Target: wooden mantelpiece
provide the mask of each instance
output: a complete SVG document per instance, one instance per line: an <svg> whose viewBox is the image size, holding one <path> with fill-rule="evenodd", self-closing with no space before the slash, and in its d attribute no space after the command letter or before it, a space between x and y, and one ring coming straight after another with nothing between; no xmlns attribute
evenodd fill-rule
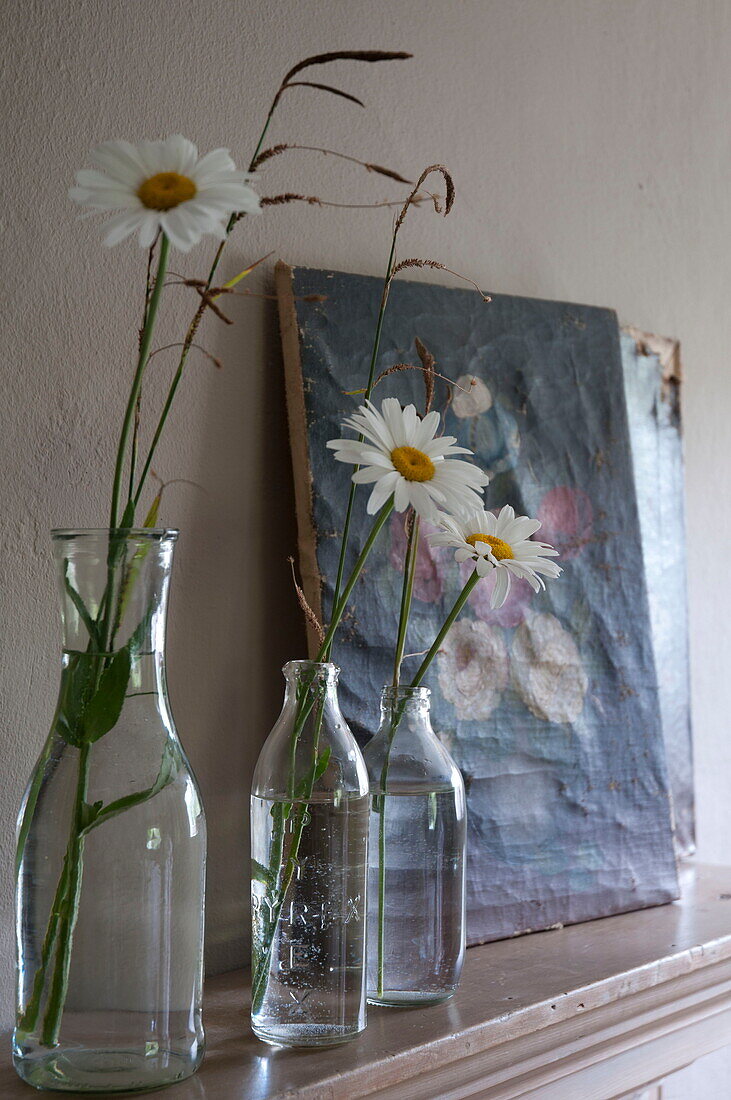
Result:
<svg viewBox="0 0 731 1100"><path fill-rule="evenodd" d="M453 1001L427 1010L370 1009L368 1030L357 1041L330 1050L301 1052L270 1048L254 1039L249 1029L247 972L235 972L208 980L206 995L207 1056L199 1075L166 1091L171 1100L347 1100L368 1096L376 1100L454 1100L470 1096L490 1100L608 1100L632 1092L731 1042L731 868L696 866L682 872L682 902L469 949L460 991ZM16 1078L10 1066L6 1042L0 1065L0 1095L5 1100L28 1100L34 1093Z"/></svg>

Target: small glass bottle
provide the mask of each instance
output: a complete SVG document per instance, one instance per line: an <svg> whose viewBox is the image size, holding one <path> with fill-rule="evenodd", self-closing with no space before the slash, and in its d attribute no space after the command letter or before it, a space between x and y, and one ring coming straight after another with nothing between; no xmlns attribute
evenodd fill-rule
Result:
<svg viewBox="0 0 731 1100"><path fill-rule="evenodd" d="M464 782L456 765L432 729L429 711L429 688L386 687L382 690L380 730L364 749L372 799L370 821L368 903L368 1001L377 1005L398 1006L436 1003L451 998L458 986L465 950L464 903L466 820Z"/></svg>
<svg viewBox="0 0 731 1100"><path fill-rule="evenodd" d="M286 689L283 709L260 754L253 777L251 803L252 886L252 1030L262 1041L289 1046L318 1046L344 1042L357 1036L365 1027L365 911L369 814L368 779L361 753L340 710L336 688L339 671L334 665L295 660L285 666Z"/></svg>

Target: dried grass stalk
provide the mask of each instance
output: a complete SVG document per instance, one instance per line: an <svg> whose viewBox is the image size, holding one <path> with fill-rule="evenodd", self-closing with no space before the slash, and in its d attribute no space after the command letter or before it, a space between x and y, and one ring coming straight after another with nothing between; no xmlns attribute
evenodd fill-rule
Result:
<svg viewBox="0 0 731 1100"><path fill-rule="evenodd" d="M404 204L396 222L395 229L396 234L400 230L409 208L420 189L430 174L437 173L443 177L445 184L445 204L443 210L438 196L431 196L436 213L443 213L445 217L451 212L456 193L452 176L444 164L434 164L424 169L414 188Z"/></svg>
<svg viewBox="0 0 731 1100"><path fill-rule="evenodd" d="M279 206L295 202L303 202L311 205L349 209L376 209L386 207L401 206L400 200L369 203L349 203L324 200L318 197L291 192L287 192L278 195L261 197L260 203L262 207ZM417 195L411 204L416 205L424 201L424 196Z"/></svg>
<svg viewBox="0 0 731 1100"><path fill-rule="evenodd" d="M304 592L296 580L294 557L290 556L288 560L290 564L292 573L292 579L298 601L308 623L312 626L316 633L319 641L322 645L325 637L325 632L315 613L307 601Z"/></svg>
<svg viewBox="0 0 731 1100"><path fill-rule="evenodd" d="M289 88L302 86L328 92L335 95L355 103L365 109L365 104L357 97L336 87L320 83L305 81L292 81L285 86Z"/></svg>
<svg viewBox="0 0 731 1100"><path fill-rule="evenodd" d="M353 60L367 62L377 62L412 58L412 54L401 51L373 51L336 51L311 56L297 63L285 76L274 98L270 112L270 118L284 92L289 88L304 85L326 91L364 106L362 102L354 96L337 88L327 85L304 81L294 81L292 78L305 69L314 65L327 64L340 60Z"/></svg>
<svg viewBox="0 0 731 1100"><path fill-rule="evenodd" d="M485 302L491 302L490 296L486 295L475 281L463 274L449 268L441 262L431 259L410 258L399 262L394 267L391 274L391 278L401 271L410 268L426 268L444 271L472 285L477 291Z"/></svg>
<svg viewBox="0 0 731 1100"><path fill-rule="evenodd" d="M435 384L435 359L417 335L415 338L415 347L420 360L424 375L425 391L425 410L424 415L428 415L433 401Z"/></svg>
<svg viewBox="0 0 731 1100"><path fill-rule="evenodd" d="M175 347L188 347L193 348L201 352L218 369L222 369L223 365L222 361L201 345L194 342L187 344L183 341L181 341L162 346L156 349L150 354L149 359L162 352Z"/></svg>
<svg viewBox="0 0 731 1100"><path fill-rule="evenodd" d="M326 156L330 156L360 165L370 172L382 175L397 182L403 183L412 186L413 182L392 169L370 162L366 162L356 157L323 147L309 146L296 143L282 143L263 150L253 162L252 172L257 170L262 164L286 151L294 150L318 152ZM419 201L423 201L420 196Z"/></svg>
<svg viewBox="0 0 731 1100"><path fill-rule="evenodd" d="M282 86L288 85L292 77L306 68L318 64L325 64L340 60L356 60L370 63L384 61L403 59L410 59L414 56L410 53L401 51L361 50L357 51L336 51L310 56L297 63L283 78Z"/></svg>

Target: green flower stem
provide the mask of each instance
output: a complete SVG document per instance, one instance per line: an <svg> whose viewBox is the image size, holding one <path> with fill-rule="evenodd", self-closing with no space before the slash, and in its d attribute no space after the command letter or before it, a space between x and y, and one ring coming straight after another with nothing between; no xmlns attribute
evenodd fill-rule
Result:
<svg viewBox="0 0 731 1100"><path fill-rule="evenodd" d="M52 1047L57 1043L68 987L73 937L78 915L83 873L84 840L90 826L85 816L90 763L91 741L84 741L79 746L78 774L66 852L49 915L38 967L35 973L31 997L17 1026L26 1033L35 1031L43 995L48 985L48 994L41 1032L41 1042ZM87 652L93 670L91 696L96 696L104 672L109 663L108 642L119 614L116 604L122 597L122 592L114 593L116 575L119 571L117 547L120 539L111 533L108 570L111 574L97 619L93 619L77 593L73 601L90 634ZM21 864L31 820L43 779L43 766L50 753L51 741L50 737L36 770L36 776L26 805L18 844L17 865ZM63 698L58 704L54 726L64 712ZM141 796L150 797L150 791L144 791Z"/></svg>
<svg viewBox="0 0 731 1100"><path fill-rule="evenodd" d="M367 385L364 394L364 400L370 399L375 382L375 371L380 344L389 289L394 264L396 239L399 230L395 230L392 237L391 246L388 260L372 349ZM356 483L351 482L342 538L333 598L333 606L337 605L344 576L345 564L355 498L358 487ZM332 643L331 639L324 659L329 659ZM359 434L358 441L363 442L364 437Z"/></svg>
<svg viewBox="0 0 731 1100"><path fill-rule="evenodd" d="M382 774L381 792L378 797L379 832L378 837L378 927L377 952L377 992L379 996L383 996L384 990L385 947L385 881L386 859L385 830L386 798L384 778ZM387 752L387 757L390 756L390 751L395 733L393 729L389 732ZM384 768L387 777L387 764Z"/></svg>
<svg viewBox="0 0 731 1100"><path fill-rule="evenodd" d="M64 858L63 866L52 905L48 923L42 947L40 964L35 974L31 997L18 1024L20 1030L26 1033L32 1033L36 1026L42 993L45 985L46 971L50 961L52 951L55 944L59 923L63 912L63 908L68 882L68 853Z"/></svg>
<svg viewBox="0 0 731 1100"><path fill-rule="evenodd" d="M341 596L333 601L333 608L332 619L316 659L319 663L328 660L334 636L347 606L348 600L377 537L393 509L394 503L392 495L378 512L371 531L355 564Z"/></svg>
<svg viewBox="0 0 731 1100"><path fill-rule="evenodd" d="M379 821L378 846L378 900L377 993L383 997L384 989L385 941L385 900L387 783L391 748L403 714L406 700L402 700L392 714L385 757L380 779L380 789L377 798ZM465 584L447 618L409 686L415 688L420 685L429 667L479 579L478 573L475 569ZM413 590L413 575L408 578L408 563L412 548L411 542L407 551L407 562L405 566L404 593L402 597L402 620L405 612L407 622L411 596L410 590L407 601L406 593L410 583ZM413 574L416 554L414 549L411 569ZM395 667L394 686L399 686ZM399 637L401 633L402 621L399 622ZM412 542L416 543L419 532Z"/></svg>
<svg viewBox="0 0 731 1100"><path fill-rule="evenodd" d="M194 329L192 324L186 336L179 362L149 448L133 499L135 509L139 503L152 462L178 387L181 380L185 365L197 327L197 322ZM205 307L202 302L199 311L201 317Z"/></svg>
<svg viewBox="0 0 731 1100"><path fill-rule="evenodd" d="M136 405L149 355L156 318L163 289L169 254L169 239L163 234L161 238L159 259L154 287L151 295L144 328L141 337L136 371L125 414L116 459L110 518L110 527L113 531L117 526L123 471L130 431L134 420ZM126 516L129 521L128 526L132 526L133 517Z"/></svg>
<svg viewBox="0 0 731 1100"><path fill-rule="evenodd" d="M133 499L135 508L139 503L155 452L177 390L180 383L191 347L206 308L206 298L202 297L186 333L177 367L167 397L151 442ZM203 291L203 295L210 290L224 250L232 230L243 215L235 213L230 216L226 229L226 236L219 243L211 265ZM269 111L249 165L249 171L253 172L256 159L260 152L267 132L279 100L275 98Z"/></svg>
<svg viewBox="0 0 731 1100"><path fill-rule="evenodd" d="M32 1032L35 1028L46 983L47 970L57 938L62 931L66 937L73 934L73 924L67 920L67 913L69 880L75 859L80 862L81 850L75 851L77 836L75 828L79 813L79 785L77 781L77 795L74 807L69 838L60 876L50 911L39 964L34 977L32 994L18 1025L24 1032ZM27 840L44 776L45 767L51 752L53 740L49 737L36 767L33 781L24 810L16 854L16 879L19 874ZM90 632L90 638L87 653L92 654L99 641L97 628L102 617L101 612L98 621L94 621L77 592L77 599L73 600ZM62 710L62 705L59 701L54 718L54 728ZM89 746L86 746L86 757L83 770L88 774L88 756ZM104 665L101 661L95 678L97 685ZM79 765L79 782L82 777L82 760L80 754ZM66 948L63 942L60 951L65 954ZM106 591L102 603L106 604ZM80 867L76 872L80 880Z"/></svg>
<svg viewBox="0 0 731 1100"><path fill-rule="evenodd" d="M386 751L380 777L379 792L377 796L377 810L379 818L378 849L379 860L378 867L378 933L377 956L377 994L383 997L384 987L385 949L385 882L386 860L386 820L387 786L391 749L407 702L404 698L392 711Z"/></svg>
<svg viewBox="0 0 731 1100"><path fill-rule="evenodd" d="M412 600L419 538L420 516L412 514L406 554L404 565L404 576L397 639L394 658L393 687L399 687L400 673L404 652L406 636Z"/></svg>
<svg viewBox="0 0 731 1100"><path fill-rule="evenodd" d="M412 687L419 687L429 667L442 645L454 622L462 610L470 594L480 579L476 568L468 579L433 643L420 666L410 685Z"/></svg>
<svg viewBox="0 0 731 1100"><path fill-rule="evenodd" d="M291 800L294 800L296 781L296 755L298 743L307 718L311 712L315 700L309 696L309 690L316 679L314 674L306 683L299 685L298 690L297 710L292 735L290 741L290 750L288 784L288 794Z"/></svg>
<svg viewBox="0 0 731 1100"><path fill-rule="evenodd" d="M383 996L385 955L385 869L386 865L385 836L386 794L391 747L405 705L401 703L396 718L392 717L385 757L380 778L380 792L377 798L379 822L378 847L378 933L377 956L377 993ZM394 659L393 687L398 688L414 585L419 536L420 517L413 515L404 564L404 574L397 640Z"/></svg>
<svg viewBox="0 0 731 1100"><path fill-rule="evenodd" d="M34 977L33 991L19 1026L28 1032L35 1028L49 965L56 942L60 938L49 998L44 1018L42 1042L56 1043L67 992L73 933L77 918L83 870L84 836L80 834L81 809L85 801L88 778L90 744L80 749L79 771L71 832L63 865L50 913L38 968ZM189 327L177 370L153 439L137 489L133 497L137 434L136 426L143 374L147 365L157 313L163 289L169 254L169 239L163 234L160 241L160 252L154 286L151 290L148 264L147 289L136 371L126 410L116 458L109 528L117 529L124 465L130 431L133 430L133 454L130 461L127 518L130 526L164 425L205 306L202 302ZM116 631L120 614L114 595L116 567L119 554L117 540L111 538L110 543L107 586L94 625L105 640L101 647L106 651ZM27 836L42 780L42 768L39 767L25 812L16 855L16 870L20 869ZM250 166L250 171L261 149L278 101L275 99L265 121ZM209 272L206 289L210 288L225 245L225 239L219 245ZM239 217L232 215L227 227L227 238ZM100 676L104 666L103 660L98 671ZM131 518L128 511L130 503L133 507ZM118 598L121 605L123 591Z"/></svg>
<svg viewBox="0 0 731 1100"><path fill-rule="evenodd" d="M252 1011L255 1015L261 1007L268 983L268 974L276 929L287 892L293 876L309 803L314 786L323 702L319 702L315 723L313 760L303 799L295 811L293 836L286 862L283 862L284 850L284 823L291 813L296 789L296 752L303 728L315 702L308 690L312 683L311 679L302 686L290 747L289 773L287 786L288 796L293 801L282 808L274 819L269 865L269 888L275 900L265 930L263 944L255 965L252 983ZM381 508L337 604L334 608L331 622L316 660L320 662L325 661L335 632L342 618L349 598L379 533L392 511L394 504L392 496Z"/></svg>
<svg viewBox="0 0 731 1100"><path fill-rule="evenodd" d="M314 728L312 759L303 799L295 811L295 822L292 841L286 863L283 862L284 810L292 811L292 804L283 808L275 825L270 862L270 876L273 882L276 867L276 886L274 890L275 903L272 907L265 934L263 948L257 959L252 982L252 1014L256 1014L260 1008L267 989L275 934L285 899L291 883L297 863L298 854L317 771L319 742L324 708L324 694L318 700ZM295 749L305 721L316 700L310 697L306 712L301 720L298 714L292 739ZM290 766L289 789L294 791L294 772L295 762L293 757ZM305 708L300 703L300 711Z"/></svg>
<svg viewBox="0 0 731 1100"><path fill-rule="evenodd" d="M41 1044L51 1047L57 1044L59 1031L67 993L73 936L78 914L83 872L83 811L88 787L90 743L83 743L79 751L78 775L74 808L66 859L62 876L67 878L67 885L60 908L58 919L58 945L47 1005L45 1010L41 1035Z"/></svg>

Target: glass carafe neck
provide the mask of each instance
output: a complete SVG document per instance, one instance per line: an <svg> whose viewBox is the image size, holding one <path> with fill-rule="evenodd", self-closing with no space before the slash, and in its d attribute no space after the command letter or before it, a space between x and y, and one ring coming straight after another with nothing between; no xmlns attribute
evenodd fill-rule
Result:
<svg viewBox="0 0 731 1100"><path fill-rule="evenodd" d="M57 725L65 739L73 744L89 736L88 730L117 721L132 701L136 707L166 710L165 645L167 602L176 531L146 529L118 531L101 530L53 531L53 547L57 570L63 631L63 659Z"/></svg>
<svg viewBox="0 0 731 1100"><path fill-rule="evenodd" d="M54 556L56 562L63 631L63 649L68 654L113 654L127 647L133 660L156 652L162 660L164 653L167 601L174 546L178 534L175 530L141 529L121 531L97 530L57 530L52 533Z"/></svg>

